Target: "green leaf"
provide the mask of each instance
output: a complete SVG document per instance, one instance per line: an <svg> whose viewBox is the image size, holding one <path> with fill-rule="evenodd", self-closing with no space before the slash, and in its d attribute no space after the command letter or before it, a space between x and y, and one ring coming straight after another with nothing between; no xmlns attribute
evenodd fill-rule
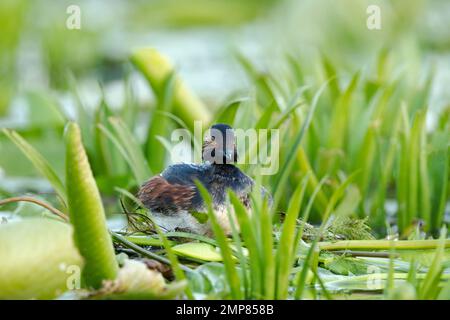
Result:
<svg viewBox="0 0 450 320"><path fill-rule="evenodd" d="M300 210L309 177L307 175L297 187L289 203L287 214L283 224L276 257L277 266L276 293L276 299L286 299L288 295L289 274L294 262L295 255L293 256L296 243L294 242L295 238L295 231L296 223Z"/></svg>
<svg viewBox="0 0 450 320"><path fill-rule="evenodd" d="M324 267L334 273L344 275L358 275L367 274L368 269L368 265L361 259L342 256L337 256L325 259L324 263Z"/></svg>
<svg viewBox="0 0 450 320"><path fill-rule="evenodd" d="M73 228L68 224L51 219L39 218L27 218L20 221L0 224L0 299L51 299L72 288L68 285L79 285L81 271L83 267L83 260L73 240Z"/></svg>
<svg viewBox="0 0 450 320"><path fill-rule="evenodd" d="M50 95L37 91L26 92L25 98L27 102L29 107L28 109L30 113L29 115L30 123L27 125L31 128L37 128L62 127L66 121L65 117L61 111L61 107L52 99Z"/></svg>
<svg viewBox="0 0 450 320"><path fill-rule="evenodd" d="M117 275L118 269L113 246L112 241L107 228L105 214L101 198L92 173L81 139L80 129L77 124L72 122L68 124L66 131L66 175L68 202L71 223L74 227L75 239L78 248L86 263L83 273L83 277L88 287L101 288L103 280L114 280Z"/></svg>
<svg viewBox="0 0 450 320"><path fill-rule="evenodd" d="M443 271L442 260L444 256L444 251L446 243L447 230L444 226L441 231L441 237L437 248L435 254L433 261L420 288L419 293L419 297L422 299L436 299L439 293L439 290L438 286L441 275Z"/></svg>
<svg viewBox="0 0 450 320"><path fill-rule="evenodd" d="M191 212L190 214L198 221L202 224L206 223L208 220L208 215L206 213L198 212Z"/></svg>
<svg viewBox="0 0 450 320"><path fill-rule="evenodd" d="M301 145L303 137L308 129L310 124L316 107L319 99L322 93L325 89L329 82L323 84L314 96L313 101L309 109L305 120L301 128L298 132L290 146L286 159L285 163L281 167L281 169L276 178L273 189L276 190L281 183L285 183L289 173L295 160L295 155L298 151Z"/></svg>
<svg viewBox="0 0 450 320"><path fill-rule="evenodd" d="M145 77L157 95L163 90L164 83L170 74L174 72L174 68L168 58L163 55L153 48L143 48L135 51L131 57L131 61ZM204 126L208 124L211 120L212 116L210 112L200 99L191 91L177 74L175 80L173 96L173 112L184 121L192 131L194 127L194 121L201 121Z"/></svg>
<svg viewBox="0 0 450 320"><path fill-rule="evenodd" d="M206 298L217 299L224 299L228 297L229 293L229 286L227 280L226 272L224 264L215 262L211 262L200 265L198 268L196 268L195 272L188 275L193 291L198 294L207 294ZM200 296L200 298L205 298L204 296Z"/></svg>
<svg viewBox="0 0 450 320"><path fill-rule="evenodd" d="M230 191L229 196L235 212L236 217L240 227L241 235L244 241L245 246L249 253L249 259L251 283L251 290L252 296L260 296L263 286L262 282L263 280L262 275L263 273L262 268L264 268L260 255L260 247L255 234L254 229L257 219L254 220L254 224L247 213L245 208L237 196Z"/></svg>
<svg viewBox="0 0 450 320"><path fill-rule="evenodd" d="M110 116L109 121L113 129L113 131L108 130L105 126L99 124L99 127L106 136L111 140L128 164L133 173L135 180L138 185L142 184L151 174L142 150L140 146L133 135L120 118Z"/></svg>
<svg viewBox="0 0 450 320"><path fill-rule="evenodd" d="M232 252L225 235L218 222L213 210L211 196L206 189L200 182L196 181L196 184L205 203L208 210L209 219L223 258L223 260L225 267L226 273L230 288L232 297L235 299L241 299L242 295L240 287L240 281L235 265L235 260L233 257Z"/></svg>
<svg viewBox="0 0 450 320"><path fill-rule="evenodd" d="M148 129L145 146L145 151L149 166L153 172L158 172L162 171L165 163L165 159L166 151L164 147L158 139L159 136L164 137L168 131L169 118L165 114L171 111L173 102L175 76L171 73L164 82L163 87L157 98L157 103L155 108L152 113Z"/></svg>
<svg viewBox="0 0 450 320"><path fill-rule="evenodd" d="M209 244L203 243L183 243L185 244L180 244L172 247L172 251L178 255L184 257L192 258L204 261L222 261L222 257L215 247Z"/></svg>
<svg viewBox="0 0 450 320"><path fill-rule="evenodd" d="M235 121L236 114L240 106L241 106L242 100L238 100L232 102L228 104L218 112L218 114L215 120L215 123L221 123L228 124L232 126L234 123L234 119Z"/></svg>
<svg viewBox="0 0 450 320"><path fill-rule="evenodd" d="M16 145L35 167L41 175L45 177L50 183L62 201L64 205L67 203L67 197L66 190L63 183L55 171L44 157L32 146L27 142L16 132L12 130L4 129L1 131L12 141L16 144Z"/></svg>

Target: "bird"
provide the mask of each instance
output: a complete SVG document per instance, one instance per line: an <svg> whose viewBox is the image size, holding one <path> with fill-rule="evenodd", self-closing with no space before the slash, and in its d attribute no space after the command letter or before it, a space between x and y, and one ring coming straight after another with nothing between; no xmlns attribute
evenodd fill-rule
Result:
<svg viewBox="0 0 450 320"><path fill-rule="evenodd" d="M238 157L234 130L230 125L220 123L212 125L205 135L202 146L202 164L179 163L170 165L158 175L151 178L142 185L137 193L137 197L150 212L155 223L167 231L177 231L188 232L203 235L212 235L212 228L209 222L201 222L197 213L207 213L207 208L196 184L198 180L211 195L213 211L217 221L225 234L230 235L233 229L232 223L239 230L235 217L230 220L227 212L229 201L227 194L229 188L233 191L247 209L251 212L250 194L255 184L254 180L241 171L236 165ZM260 191L264 197L268 197L270 204L272 197L263 186Z"/></svg>

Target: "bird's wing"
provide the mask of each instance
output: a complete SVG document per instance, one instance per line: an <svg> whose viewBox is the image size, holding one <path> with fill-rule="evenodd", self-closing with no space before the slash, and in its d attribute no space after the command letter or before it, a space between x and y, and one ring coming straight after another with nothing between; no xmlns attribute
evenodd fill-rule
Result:
<svg viewBox="0 0 450 320"><path fill-rule="evenodd" d="M198 180L204 184L209 182L208 180L210 177L210 166L190 164L175 164L170 166L161 173L161 176L165 179L170 183L175 184L188 185L195 186L194 180Z"/></svg>
<svg viewBox="0 0 450 320"><path fill-rule="evenodd" d="M174 214L182 210L189 210L192 206L192 200L196 194L196 190L193 186L170 183L162 176L155 176L144 184L139 190L138 195L139 200L149 209L155 212L170 214Z"/></svg>

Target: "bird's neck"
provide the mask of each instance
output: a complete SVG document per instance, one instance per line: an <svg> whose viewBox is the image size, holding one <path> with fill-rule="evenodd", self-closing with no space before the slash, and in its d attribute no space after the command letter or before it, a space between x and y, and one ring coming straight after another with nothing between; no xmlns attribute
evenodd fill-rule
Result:
<svg viewBox="0 0 450 320"><path fill-rule="evenodd" d="M235 164L212 164L212 166L214 174L222 175L225 174L229 174L236 171L237 169L238 168L233 165Z"/></svg>

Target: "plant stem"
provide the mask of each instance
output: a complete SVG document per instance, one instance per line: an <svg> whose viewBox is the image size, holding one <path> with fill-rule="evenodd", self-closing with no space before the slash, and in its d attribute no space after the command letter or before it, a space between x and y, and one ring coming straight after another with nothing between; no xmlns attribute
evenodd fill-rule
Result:
<svg viewBox="0 0 450 320"><path fill-rule="evenodd" d="M114 232L110 231L111 234L114 240L120 243L126 247L133 250L138 253L144 256L158 261L165 264L170 265L171 265L169 259L162 257L142 248L139 246L128 240L124 237ZM184 270L183 271L192 273L194 271L188 267L180 264L180 268Z"/></svg>
<svg viewBox="0 0 450 320"><path fill-rule="evenodd" d="M356 257L367 257L386 258L390 258L391 254L387 252L381 252L361 251L354 251L342 250L338 250L333 252L333 253L338 254L342 254L347 256ZM393 256L396 257L396 255Z"/></svg>
<svg viewBox="0 0 450 320"><path fill-rule="evenodd" d="M127 235L123 237L129 241L133 243L138 245L149 246L155 246L162 247L163 243L161 239L149 236L139 236Z"/></svg>
<svg viewBox="0 0 450 320"><path fill-rule="evenodd" d="M325 242L319 242L319 247L321 250L332 251L338 250L357 249L389 250L390 249L406 250L433 249L437 248L440 240L402 240L398 241L386 240L347 240L349 241ZM445 240L445 248L450 248L450 240Z"/></svg>
<svg viewBox="0 0 450 320"><path fill-rule="evenodd" d="M334 286L338 287L344 283L348 284L352 283L356 283L373 279L388 280L389 274L387 273L373 273L371 274L366 274L353 276L342 279L327 281L326 284L328 286ZM392 278L395 280L407 280L409 274L405 273L392 273ZM425 279L426 275L425 273L417 273L417 279L421 280ZM442 274L441 281L449 280L450 276L446 274Z"/></svg>
<svg viewBox="0 0 450 320"><path fill-rule="evenodd" d="M66 215L62 212L52 206L41 200L26 196L21 196L17 197L13 197L1 200L0 201L0 206L16 202L28 202L36 204L48 210L62 219L67 222L69 221L68 216Z"/></svg>

